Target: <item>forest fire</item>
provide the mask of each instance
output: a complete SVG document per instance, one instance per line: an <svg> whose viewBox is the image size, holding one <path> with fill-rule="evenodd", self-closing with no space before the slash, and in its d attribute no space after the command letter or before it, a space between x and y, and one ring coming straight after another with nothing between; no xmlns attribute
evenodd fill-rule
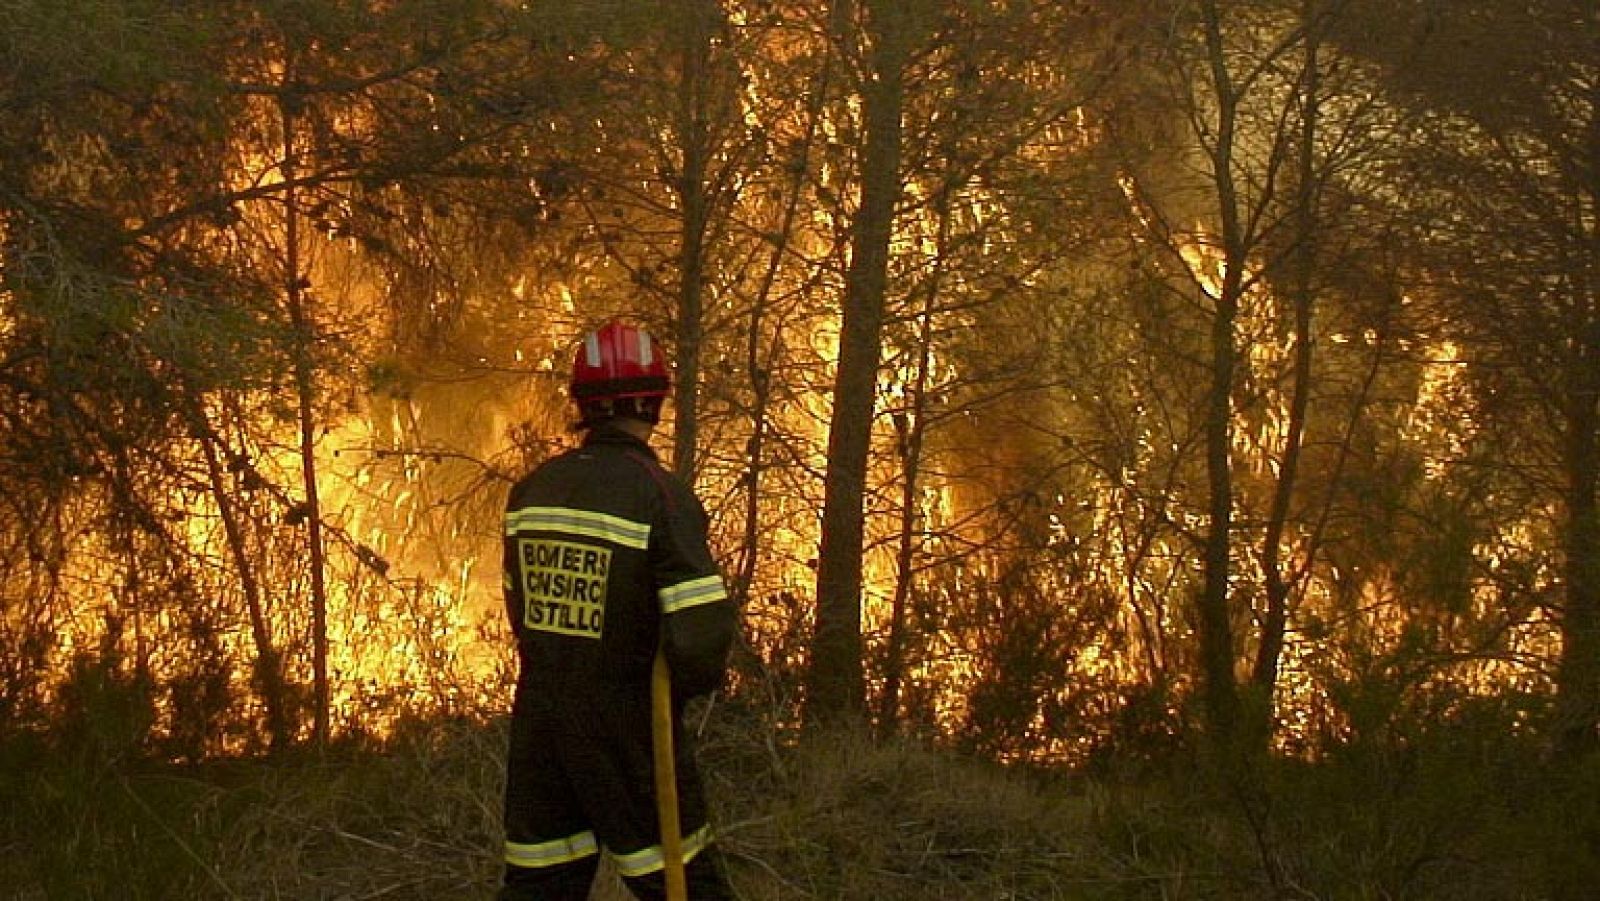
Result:
<svg viewBox="0 0 1600 901"><path fill-rule="evenodd" d="M1130 734L1183 734L1253 703L1273 746L1307 753L1350 736L1368 682L1399 679L1403 704L1492 697L1507 684L1581 711L1583 688L1586 519L1593 491L1592 347L1539 339L1594 331L1575 273L1529 272L1590 246L1531 213L1538 255L1474 225L1532 209L1592 209L1592 198L1554 175L1573 104L1523 125L1457 96L1429 111L1430 138L1411 138L1417 97L1386 89L1387 47L1360 46L1331 10L1230 15L1203 3L1157 54L1123 54L1155 21L1042 7L978 22L954 7L924 22L835 20L819 8L726 6L689 29L540 20L529 9L496 4L508 22L489 29L473 10L437 41L385 4L368 26L211 12L185 67L159 57L96 75L119 90L88 93L62 58L33 61L84 114L23 91L0 202L0 480L14 523L4 532L4 645L20 663L0 697L40 722L95 678L126 687L156 716L146 738L172 756L206 756L386 730L406 715L503 710L511 660L501 616L498 521L507 483L571 439L561 384L570 339L593 321L629 315L668 338L684 379L659 445L708 500L714 544L745 613L751 678L777 682L794 718L818 684L886 730L912 728L1007 759L1075 759ZM845 623L842 657L817 644L829 616ZM1471 192L1424 176L1433 170L1474 174Z"/></svg>
<svg viewBox="0 0 1600 901"><path fill-rule="evenodd" d="M516 654L504 612L504 509L511 484L572 444L581 430L566 391L578 336L614 319L650 334L670 366L664 417L651 444L702 502L728 605L739 612L724 691L690 707L679 751L693 749L726 870L739 898L1058 898L1075 893L1169 897L1587 898L1600 880L1600 299L1595 295L1598 123L1595 4L1575 1L1152 3L33 1L0 10L0 890L19 897L488 897L505 867L602 851L624 866L650 868L595 827L559 842L524 846L501 821ZM697 535L691 583L658 592L664 616L723 602Z"/></svg>

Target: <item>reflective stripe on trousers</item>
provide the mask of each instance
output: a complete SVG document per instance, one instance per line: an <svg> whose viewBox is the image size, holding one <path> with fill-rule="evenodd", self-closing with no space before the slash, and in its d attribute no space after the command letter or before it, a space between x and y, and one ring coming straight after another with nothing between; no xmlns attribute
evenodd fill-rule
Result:
<svg viewBox="0 0 1600 901"><path fill-rule="evenodd" d="M509 841L505 842L505 862L513 866L530 869L546 868L576 861L595 854L599 849L592 830L564 838L535 844L518 843ZM663 851L658 844L637 851L621 854L607 850L607 854L615 863L620 874L630 878L646 875L663 869L665 865ZM683 863L687 863L711 843L711 830L708 824L683 838Z"/></svg>
<svg viewBox="0 0 1600 901"><path fill-rule="evenodd" d="M597 853L598 847L594 833L589 830L565 838L534 844L517 843L509 841L505 842L505 859L508 864L525 868L542 868L560 865L584 858Z"/></svg>

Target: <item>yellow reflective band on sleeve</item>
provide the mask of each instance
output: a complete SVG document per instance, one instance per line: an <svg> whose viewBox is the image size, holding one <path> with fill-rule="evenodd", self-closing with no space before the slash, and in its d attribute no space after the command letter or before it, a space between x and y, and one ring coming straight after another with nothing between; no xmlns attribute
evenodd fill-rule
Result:
<svg viewBox="0 0 1600 901"><path fill-rule="evenodd" d="M663 612L668 614L725 599L726 591L720 576L712 575L660 588L658 593Z"/></svg>
<svg viewBox="0 0 1600 901"><path fill-rule="evenodd" d="M595 835L589 830L566 838L535 844L525 844L505 841L505 861L510 865L525 868L541 868L555 866L585 858L598 852L598 846Z"/></svg>
<svg viewBox="0 0 1600 901"><path fill-rule="evenodd" d="M641 550L647 549L650 529L649 523L638 523L615 516L571 508L553 507L528 507L508 512L505 518L505 534L509 536L526 531L544 531L576 535L608 541L623 546Z"/></svg>
<svg viewBox="0 0 1600 901"><path fill-rule="evenodd" d="M620 874L626 877L638 877L664 869L663 850L657 845L627 854L620 854L608 851L608 855L614 862ZM711 830L709 824L682 838L683 861L686 865L701 851L711 843Z"/></svg>

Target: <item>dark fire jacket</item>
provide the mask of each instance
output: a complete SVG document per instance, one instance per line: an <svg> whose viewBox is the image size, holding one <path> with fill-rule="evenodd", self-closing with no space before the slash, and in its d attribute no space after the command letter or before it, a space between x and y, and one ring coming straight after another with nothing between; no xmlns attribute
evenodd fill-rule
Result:
<svg viewBox="0 0 1600 901"><path fill-rule="evenodd" d="M537 707L580 728L594 705L631 706L647 700L652 662L659 642L672 672L675 698L680 701L712 691L720 685L735 632L735 613L707 545L707 515L691 491L663 467L645 443L613 426L591 429L580 447L548 461L518 483L509 495L504 527L505 601L520 646L522 687L539 686Z"/></svg>

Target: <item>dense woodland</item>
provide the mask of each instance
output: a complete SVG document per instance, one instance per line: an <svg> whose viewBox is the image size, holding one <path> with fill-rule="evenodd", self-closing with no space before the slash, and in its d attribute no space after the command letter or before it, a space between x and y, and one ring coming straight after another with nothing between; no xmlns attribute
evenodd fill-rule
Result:
<svg viewBox="0 0 1600 901"><path fill-rule="evenodd" d="M1590 0L528 0L5 0L0 23L0 743L30 738L86 757L197 761L386 735L404 717L503 714L511 662L499 597L498 519L510 479L572 441L564 380L578 331L620 314L651 328L672 350L677 380L657 446L706 501L721 562L746 624L730 698L765 710L775 730L860 726L1011 764L1087 766L1199 749L1217 759L1328 760L1353 747L1408 748L1463 730L1580 768L1600 746L1600 15Z"/></svg>

